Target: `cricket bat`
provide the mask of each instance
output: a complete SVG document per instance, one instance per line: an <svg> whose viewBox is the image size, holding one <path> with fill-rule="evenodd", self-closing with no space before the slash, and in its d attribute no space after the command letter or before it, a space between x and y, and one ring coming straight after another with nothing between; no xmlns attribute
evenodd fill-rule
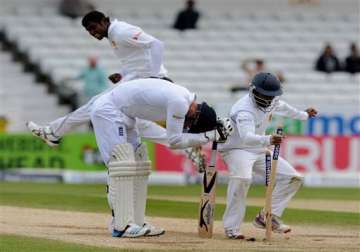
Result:
<svg viewBox="0 0 360 252"><path fill-rule="evenodd" d="M266 173L266 182L265 180L266 188L266 196L264 213L265 217L266 231L265 236L267 241L271 241L272 229L272 193L274 186L276 178L277 163L279 156L280 148L280 144L274 146L272 161L271 158L271 154L268 150L266 153L265 161ZM279 135L283 135L283 129L282 127L278 127L276 133Z"/></svg>
<svg viewBox="0 0 360 252"><path fill-rule="evenodd" d="M198 232L199 237L204 238L211 238L213 233L214 210L215 208L215 199L216 181L217 173L215 165L216 163L217 147L217 143L215 140L212 145L211 157L209 165L206 169L203 176L202 186L202 190L200 202Z"/></svg>

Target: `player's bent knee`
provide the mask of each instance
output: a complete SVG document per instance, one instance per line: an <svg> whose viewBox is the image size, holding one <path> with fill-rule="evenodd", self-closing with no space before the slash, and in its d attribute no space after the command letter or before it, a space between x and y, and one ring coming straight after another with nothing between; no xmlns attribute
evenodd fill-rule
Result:
<svg viewBox="0 0 360 252"><path fill-rule="evenodd" d="M251 183L252 179L252 176L244 176L234 175L230 175L229 178L231 180L237 180L242 182Z"/></svg>
<svg viewBox="0 0 360 252"><path fill-rule="evenodd" d="M303 185L304 181L304 177L300 175L301 176L292 176L290 180L290 183L299 184L299 185Z"/></svg>

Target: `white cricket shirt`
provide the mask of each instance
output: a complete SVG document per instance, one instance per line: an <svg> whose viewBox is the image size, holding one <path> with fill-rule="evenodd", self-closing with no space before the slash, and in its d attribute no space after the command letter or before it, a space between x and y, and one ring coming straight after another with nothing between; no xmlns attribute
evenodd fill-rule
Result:
<svg viewBox="0 0 360 252"><path fill-rule="evenodd" d="M137 118L152 121L166 121L166 125L167 137L171 148L184 148L204 144L209 141L204 134L195 134L183 133L184 122L191 103L195 100L195 95L183 87L161 79L139 79L126 82L115 87L109 94L110 98L117 109L126 115L131 118Z"/></svg>
<svg viewBox="0 0 360 252"><path fill-rule="evenodd" d="M122 66L120 73L122 76L122 81L126 81L138 78L159 77L166 76L166 70L162 64L163 60L163 53L164 47L163 42L146 33L139 27L128 24L128 23L119 21L115 19L111 23L108 30L108 40L115 53L119 57Z"/></svg>
<svg viewBox="0 0 360 252"><path fill-rule="evenodd" d="M296 119L304 120L308 119L308 115L305 111L300 111L285 102L280 100L276 102L274 108L269 112L264 112L260 110L249 94L247 94L233 105L230 112L231 121L235 124L233 134L229 137L225 143L219 146L219 150L236 149L243 149L259 151L263 151L265 147L270 146L270 135L265 135L265 131L268 126L271 119L271 114L275 114Z"/></svg>

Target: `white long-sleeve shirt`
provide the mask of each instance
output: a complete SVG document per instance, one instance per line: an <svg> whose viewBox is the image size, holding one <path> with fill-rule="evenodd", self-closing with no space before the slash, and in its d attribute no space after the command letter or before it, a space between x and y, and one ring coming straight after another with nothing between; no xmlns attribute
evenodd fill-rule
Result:
<svg viewBox="0 0 360 252"><path fill-rule="evenodd" d="M122 67L120 71L119 71L122 76L122 81L127 81L139 78L158 77L162 77L166 76L167 72L162 63L163 61L164 46L163 42L146 33L139 27L128 24L128 23L119 21L115 19L111 23L108 30L108 39L111 46L121 62Z"/></svg>
<svg viewBox="0 0 360 252"><path fill-rule="evenodd" d="M122 113L131 118L137 118L152 121L166 121L166 131L168 140L170 147L176 149L202 145L213 139L206 138L203 133L199 134L191 134L183 132L185 117L189 109L190 105L195 99L195 94L191 93L184 87L173 84L161 79L149 79L139 79L125 82L117 86L108 94L116 109L119 109Z"/></svg>
<svg viewBox="0 0 360 252"><path fill-rule="evenodd" d="M309 115L304 111L300 111L281 100L275 102L275 106L271 111L267 112L260 110L248 94L236 102L231 109L230 116L234 126L234 131L224 144L219 145L219 150L236 149L244 149L258 151L263 151L266 147L270 145L270 135L265 135L265 131L269 124L272 114L276 114L294 119L307 120Z"/></svg>

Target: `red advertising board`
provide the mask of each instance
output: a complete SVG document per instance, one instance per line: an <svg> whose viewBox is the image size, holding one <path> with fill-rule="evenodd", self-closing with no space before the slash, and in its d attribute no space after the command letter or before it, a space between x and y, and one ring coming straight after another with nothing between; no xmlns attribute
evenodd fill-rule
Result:
<svg viewBox="0 0 360 252"><path fill-rule="evenodd" d="M321 174L330 173L360 173L360 136L354 136L319 137L297 136L287 136L281 147L281 156L290 162L296 169L302 173L317 173ZM156 145L155 150L156 170L159 172L180 172L192 170L191 166L185 156L184 152L171 150L161 145ZM221 159L220 155L218 155L217 162L217 169L225 173L227 170L226 166ZM205 152L209 157L211 145L209 144L203 147Z"/></svg>
<svg viewBox="0 0 360 252"><path fill-rule="evenodd" d="M155 148L155 156L156 164L155 166L157 171L160 172L166 171L167 172L171 171L172 172L181 172L185 169L189 169L189 162L186 157L184 151L175 150L171 150L163 146L156 143ZM217 157L217 162L216 166L218 170L223 171L227 171L226 167L219 154ZM207 156L209 158L211 150L211 143L203 146L203 151Z"/></svg>
<svg viewBox="0 0 360 252"><path fill-rule="evenodd" d="M297 137L293 136L291 137L287 137L282 147L282 156L286 159L299 171L303 173L326 173L330 172L337 173L360 173L360 136L348 136L326 137Z"/></svg>

